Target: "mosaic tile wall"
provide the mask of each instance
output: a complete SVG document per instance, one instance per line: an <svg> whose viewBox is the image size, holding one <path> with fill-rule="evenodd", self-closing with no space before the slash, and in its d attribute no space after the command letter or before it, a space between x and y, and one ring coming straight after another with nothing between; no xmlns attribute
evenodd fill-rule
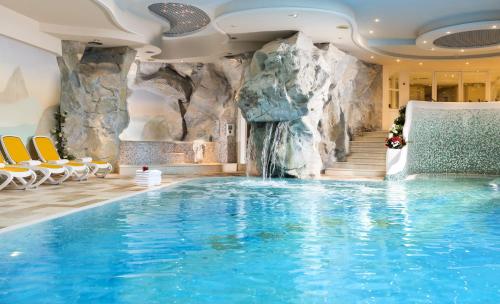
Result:
<svg viewBox="0 0 500 304"><path fill-rule="evenodd" d="M159 142L137 141L122 141L120 147L120 156L119 161L121 165L135 165L139 166L144 165L161 165L179 163L179 157L173 153L184 153L184 163L194 163L194 157L193 142ZM219 159L217 144L213 142L206 142L204 150L204 157L202 163L213 163L220 162Z"/></svg>
<svg viewBox="0 0 500 304"><path fill-rule="evenodd" d="M463 109L457 110L445 109L415 109L409 136L408 137L408 161L405 175L428 173L477 174L500 175L500 111L491 109Z"/></svg>

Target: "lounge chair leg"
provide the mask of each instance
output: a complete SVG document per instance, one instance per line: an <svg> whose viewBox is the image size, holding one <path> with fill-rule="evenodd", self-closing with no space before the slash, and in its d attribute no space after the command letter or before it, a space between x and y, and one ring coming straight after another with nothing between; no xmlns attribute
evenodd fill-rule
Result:
<svg viewBox="0 0 500 304"><path fill-rule="evenodd" d="M47 170L39 170L36 172L39 172L43 175L38 179L40 180L36 181L36 177L35 176L35 181L31 186L32 188L36 188L45 182L48 181L50 182L50 172Z"/></svg>
<svg viewBox="0 0 500 304"><path fill-rule="evenodd" d="M0 190L4 189L6 187L12 182L13 178L14 177L10 174L6 174L0 173L0 174L4 176L6 180L2 183L0 185Z"/></svg>

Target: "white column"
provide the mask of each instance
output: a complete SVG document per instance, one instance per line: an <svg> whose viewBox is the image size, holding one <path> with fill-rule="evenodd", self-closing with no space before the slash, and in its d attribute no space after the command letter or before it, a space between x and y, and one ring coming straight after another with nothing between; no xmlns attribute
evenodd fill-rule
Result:
<svg viewBox="0 0 500 304"><path fill-rule="evenodd" d="M246 156L247 136L247 123L243 116L242 117L241 111L242 110L238 109L237 128L237 159L239 164L246 164Z"/></svg>

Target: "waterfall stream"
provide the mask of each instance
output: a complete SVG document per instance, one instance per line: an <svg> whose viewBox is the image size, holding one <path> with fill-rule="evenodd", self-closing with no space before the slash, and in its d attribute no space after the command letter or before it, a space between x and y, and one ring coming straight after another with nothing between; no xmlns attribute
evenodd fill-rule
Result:
<svg viewBox="0 0 500 304"><path fill-rule="evenodd" d="M256 141L256 131L253 131L249 139L247 150L247 176L250 174L249 170L253 165L260 166L260 172L263 179L267 179L273 177L284 177L286 172L284 164L286 163L288 149L286 144L288 135L290 122L286 121L281 122L271 122L265 123L265 129L261 143ZM263 145L259 155L257 147L257 146ZM260 164L257 158L260 156Z"/></svg>

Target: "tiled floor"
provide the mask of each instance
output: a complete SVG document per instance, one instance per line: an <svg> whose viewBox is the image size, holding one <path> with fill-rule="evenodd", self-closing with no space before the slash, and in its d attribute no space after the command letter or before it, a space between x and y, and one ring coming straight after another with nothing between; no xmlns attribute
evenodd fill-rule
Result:
<svg viewBox="0 0 500 304"><path fill-rule="evenodd" d="M40 219L95 204L147 190L146 188L135 186L133 180L129 178L124 179L117 176L111 176L103 179L92 178L85 182L77 182L73 181L67 182L60 186L44 185L35 190L24 191L14 190L5 190L0 192L0 229L14 225L35 221ZM162 186L165 186L176 182L188 180L190 177L168 176L164 176Z"/></svg>

